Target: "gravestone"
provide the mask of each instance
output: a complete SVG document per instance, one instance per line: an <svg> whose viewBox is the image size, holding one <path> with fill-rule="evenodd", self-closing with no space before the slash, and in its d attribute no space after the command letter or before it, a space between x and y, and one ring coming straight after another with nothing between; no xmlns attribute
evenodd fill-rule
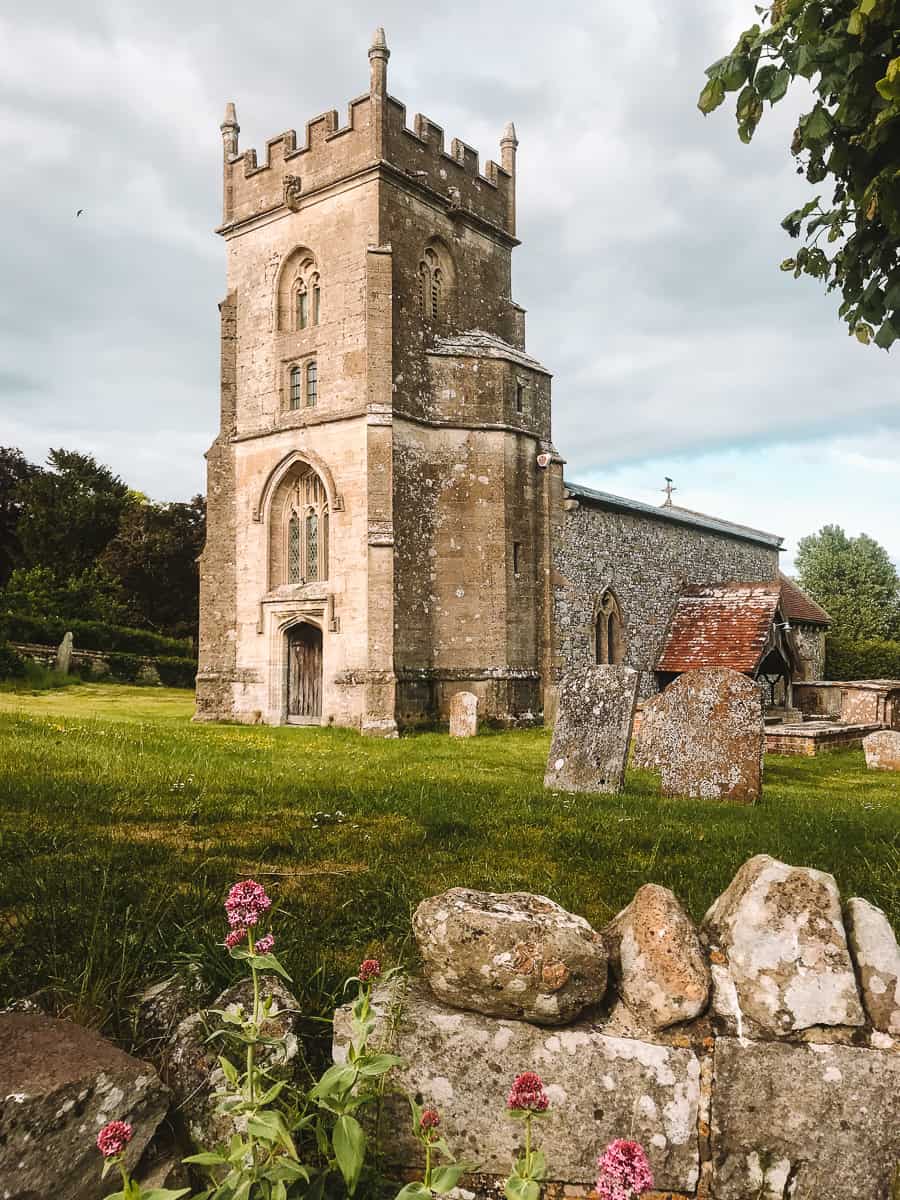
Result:
<svg viewBox="0 0 900 1200"><path fill-rule="evenodd" d="M900 731L890 730L881 730L870 734L863 739L863 747L865 755L867 768L871 770L877 770L900 771Z"/></svg>
<svg viewBox="0 0 900 1200"><path fill-rule="evenodd" d="M66 632L63 639L58 648L56 656L56 670L64 674L68 674L70 669L72 656L74 647L73 636L72 632Z"/></svg>
<svg viewBox="0 0 900 1200"><path fill-rule="evenodd" d="M636 704L639 673L630 667L598 665L569 671L560 682L558 710L544 782L546 788L575 792L619 792L622 786Z"/></svg>
<svg viewBox="0 0 900 1200"><path fill-rule="evenodd" d="M739 672L725 668L705 668L684 673L669 685L654 704L652 730L652 755L660 769L663 795L754 803L761 794L762 766L765 743L762 693L757 683Z"/></svg>
<svg viewBox="0 0 900 1200"><path fill-rule="evenodd" d="M477 697L469 692L463 691L453 694L450 703L450 736L463 738L477 736Z"/></svg>

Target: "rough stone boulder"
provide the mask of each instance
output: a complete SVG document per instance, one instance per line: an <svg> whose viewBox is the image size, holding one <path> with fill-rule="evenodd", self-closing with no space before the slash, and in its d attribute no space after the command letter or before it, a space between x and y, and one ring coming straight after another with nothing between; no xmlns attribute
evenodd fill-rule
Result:
<svg viewBox="0 0 900 1200"><path fill-rule="evenodd" d="M463 691L455 693L451 698L449 709L450 736L461 738L477 736L477 710L478 704L477 697L471 692Z"/></svg>
<svg viewBox="0 0 900 1200"><path fill-rule="evenodd" d="M413 927L429 984L437 998L455 1007L492 1015L518 1018L544 1025L560 1025L575 1019L588 1006L601 1001L607 985L607 961L603 940L583 918L571 914L546 897L524 893L494 894L456 887L440 895L422 901L413 917Z"/></svg>
<svg viewBox="0 0 900 1200"><path fill-rule="evenodd" d="M630 1012L645 1029L656 1030L696 1017L704 1011L709 999L710 973L694 924L671 891L655 884L646 884L638 890L633 901L602 931L621 997Z"/></svg>
<svg viewBox="0 0 900 1200"><path fill-rule="evenodd" d="M717 1200L777 1200L793 1197L820 1200L887 1200L893 1171L900 1160L900 1054L836 1045L805 1046L721 1039L715 1046L711 1135L712 1183L709 1195Z"/></svg>
<svg viewBox="0 0 900 1200"><path fill-rule="evenodd" d="M900 948L888 918L880 909L861 898L852 898L847 902L845 915L849 944L856 967L865 1010L874 1029L900 1039Z"/></svg>
<svg viewBox="0 0 900 1200"><path fill-rule="evenodd" d="M740 672L724 668L708 668L685 672L665 689L646 716L645 748L640 751L640 765L659 767L662 791L665 796L680 796L754 803L761 795L762 765L765 745L762 694L758 685Z"/></svg>
<svg viewBox="0 0 900 1200"><path fill-rule="evenodd" d="M640 1140L647 1150L659 1189L694 1193L699 1171L697 1124L700 1095L700 1063L692 1050L605 1035L591 1022L579 1022L564 1029L543 1029L525 1022L456 1011L434 1000L421 984L411 985L404 995L386 987L375 994L375 1009L379 1019L374 1041L402 1057L404 1065L391 1076L400 1086L438 1108L442 1132L456 1156L479 1164L481 1172L504 1176L522 1145L523 1126L506 1115L506 1098L516 1074L528 1069L540 1073L551 1104L537 1131L548 1163L548 1179L573 1184L593 1184L597 1151L622 1134ZM386 1095L382 1128L390 1131L383 1146L393 1166L418 1166L420 1148L410 1132L408 1103L391 1088ZM350 1009L346 1006L335 1013L334 1060L345 1061L350 1037Z"/></svg>
<svg viewBox="0 0 900 1200"><path fill-rule="evenodd" d="M560 683L557 714L545 776L545 787L572 792L618 792L622 787L637 697L639 673L631 668L620 666L592 666L567 672Z"/></svg>
<svg viewBox="0 0 900 1200"><path fill-rule="evenodd" d="M228 1057L239 1069L243 1069L243 1048L230 1045L226 1038L207 1042L209 1034L221 1027L221 1020L211 1011L205 1010L189 1015L177 1026L166 1049L164 1075L177 1103L191 1142L199 1148L210 1149L228 1140L235 1131L234 1121L217 1110L226 1081L218 1061L220 1056ZM299 1053L297 1030L299 1016L297 999L272 975L264 975L260 981L260 995L274 997L277 1008L264 1030L265 1035L274 1038L285 1038L284 1047L273 1047L260 1056L260 1063L287 1077L292 1073ZM224 991L212 1005L212 1009L236 1011L241 1005L248 1013L252 1006L252 988L249 980L244 980Z"/></svg>
<svg viewBox="0 0 900 1200"><path fill-rule="evenodd" d="M834 878L823 871L789 866L764 854L746 861L728 887L707 912L703 929L713 949L714 1010L740 1035L785 1036L816 1026L857 1026L865 1023L842 920L840 897Z"/></svg>
<svg viewBox="0 0 900 1200"><path fill-rule="evenodd" d="M867 735L862 742L868 769L879 770L900 771L900 731L890 730L880 730Z"/></svg>
<svg viewBox="0 0 900 1200"><path fill-rule="evenodd" d="M132 1171L165 1115L170 1096L153 1067L122 1052L91 1031L66 1021L24 1013L0 1014L0 1195L5 1200L97 1200L115 1189L99 1179L102 1160L96 1147L97 1132L111 1120L126 1120L135 1132L126 1152L126 1162Z"/></svg>

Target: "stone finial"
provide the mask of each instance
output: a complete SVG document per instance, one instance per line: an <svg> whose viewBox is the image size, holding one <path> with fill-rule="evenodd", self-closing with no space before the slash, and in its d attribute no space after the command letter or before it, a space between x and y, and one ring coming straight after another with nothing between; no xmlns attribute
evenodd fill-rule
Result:
<svg viewBox="0 0 900 1200"><path fill-rule="evenodd" d="M234 102L227 102L224 119L220 126L223 139L223 147L226 158L236 155L238 151L238 137L240 130L236 114L236 108Z"/></svg>
<svg viewBox="0 0 900 1200"><path fill-rule="evenodd" d="M387 62L391 54L387 45L384 28L379 26L375 30L368 53L370 64L370 93L384 95L386 91Z"/></svg>
<svg viewBox="0 0 900 1200"><path fill-rule="evenodd" d="M519 144L514 123L510 120L505 127L501 140L501 146L508 143L515 147Z"/></svg>

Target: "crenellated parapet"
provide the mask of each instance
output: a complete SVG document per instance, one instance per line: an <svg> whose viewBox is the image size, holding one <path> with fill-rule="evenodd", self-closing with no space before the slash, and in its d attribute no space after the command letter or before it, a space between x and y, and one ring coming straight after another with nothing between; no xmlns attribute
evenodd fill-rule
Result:
<svg viewBox="0 0 900 1200"><path fill-rule="evenodd" d="M262 161L253 147L240 153L238 143L239 127L234 105L229 103L221 129L223 140L223 232L243 222L284 207L295 210L302 207L305 198L364 171L379 168L393 170L397 178L458 219L483 222L508 237L515 237L515 131L510 123L501 138L501 164L489 159L481 170L478 151L455 137L446 149L443 128L419 113L408 126L405 105L387 93L387 65L390 53L382 29L378 29L369 50L370 90L349 103L345 124L340 123L337 110L329 110L307 122L302 144L292 129L267 140Z"/></svg>

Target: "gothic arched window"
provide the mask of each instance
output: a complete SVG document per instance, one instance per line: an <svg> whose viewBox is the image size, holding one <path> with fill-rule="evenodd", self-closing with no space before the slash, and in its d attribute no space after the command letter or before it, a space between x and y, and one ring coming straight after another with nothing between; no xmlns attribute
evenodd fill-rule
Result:
<svg viewBox="0 0 900 1200"><path fill-rule="evenodd" d="M297 250L286 260L279 276L278 291L278 326L280 330L300 332L319 325L321 310L321 276L315 261L308 250Z"/></svg>
<svg viewBox="0 0 900 1200"><path fill-rule="evenodd" d="M272 560L271 586L328 580L329 570L329 510L327 493L320 477L305 463L279 487L280 499L273 505L271 550Z"/></svg>
<svg viewBox="0 0 900 1200"><path fill-rule="evenodd" d="M317 402L317 365L316 360L312 360L306 364L306 403L307 407L314 407Z"/></svg>
<svg viewBox="0 0 900 1200"><path fill-rule="evenodd" d="M624 626L618 602L613 592L608 590L602 595L596 610L593 633L594 640L595 660L598 664L619 664L623 662L625 654L624 633Z"/></svg>
<svg viewBox="0 0 900 1200"><path fill-rule="evenodd" d="M306 328L309 322L309 296L307 287L305 282L302 278L297 281L295 292L296 300L295 306L296 318L296 326L297 330L302 330Z"/></svg>
<svg viewBox="0 0 900 1200"><path fill-rule="evenodd" d="M310 278L310 286L312 302L311 305L311 319L312 325L317 326L320 320L321 301L320 278L318 272L314 272Z"/></svg>
<svg viewBox="0 0 900 1200"><path fill-rule="evenodd" d="M445 270L437 251L431 247L426 248L418 269L419 295L420 308L423 316L433 320L445 316Z"/></svg>

